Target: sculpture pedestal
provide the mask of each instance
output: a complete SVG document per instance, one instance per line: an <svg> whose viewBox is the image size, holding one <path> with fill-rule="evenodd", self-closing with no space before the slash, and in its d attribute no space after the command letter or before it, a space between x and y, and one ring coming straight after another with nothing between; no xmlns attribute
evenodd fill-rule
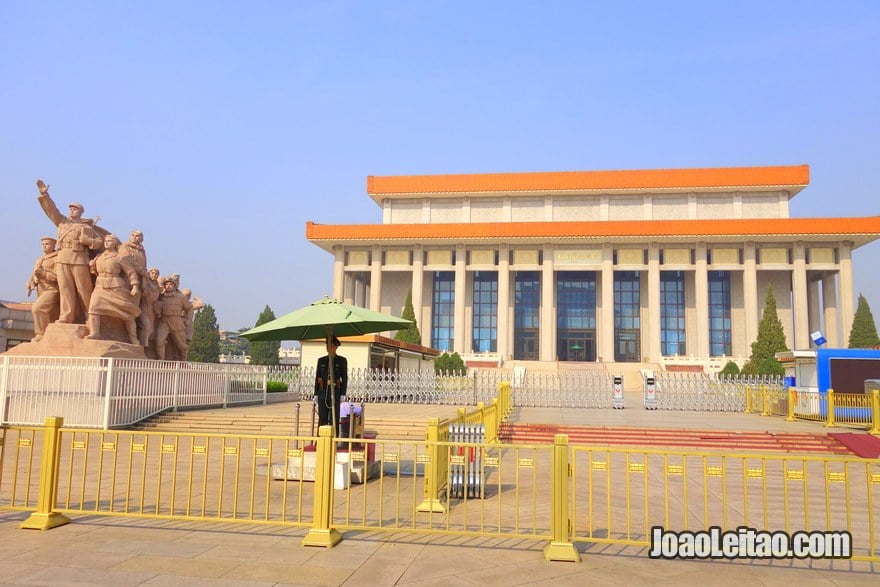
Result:
<svg viewBox="0 0 880 587"><path fill-rule="evenodd" d="M23 343L1 354L12 356L90 357L108 357L146 359L143 346L111 340L93 340L84 338L89 332L84 324L68 324L56 322L48 325L42 339L36 342Z"/></svg>

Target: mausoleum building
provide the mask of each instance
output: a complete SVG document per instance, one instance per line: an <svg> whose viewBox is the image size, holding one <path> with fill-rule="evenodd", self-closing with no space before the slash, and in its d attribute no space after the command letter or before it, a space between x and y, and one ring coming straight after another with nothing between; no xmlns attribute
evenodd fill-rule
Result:
<svg viewBox="0 0 880 587"><path fill-rule="evenodd" d="M772 287L790 348L810 349L812 332L822 331L830 346L845 345L854 314L853 251L880 237L880 216L840 218L791 218L788 204L809 182L809 166L800 166L367 177L367 193L382 209L382 224L330 225L307 223L306 238L334 255L333 293L340 300L399 316L410 291L424 346L458 352L470 360L564 362L717 363L748 358L768 289Z"/></svg>

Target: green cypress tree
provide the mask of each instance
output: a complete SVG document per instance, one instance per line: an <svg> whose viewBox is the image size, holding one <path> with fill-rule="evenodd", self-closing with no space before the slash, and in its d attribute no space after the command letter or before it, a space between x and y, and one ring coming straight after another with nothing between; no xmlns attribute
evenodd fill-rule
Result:
<svg viewBox="0 0 880 587"><path fill-rule="evenodd" d="M726 376L734 376L740 374L740 369L738 365L733 361L728 361L723 368L719 373L719 375Z"/></svg>
<svg viewBox="0 0 880 587"><path fill-rule="evenodd" d="M215 310L211 305L207 304L196 313L193 322L193 337L189 347L188 361L211 363L219 363L220 345L220 335Z"/></svg>
<svg viewBox="0 0 880 587"><path fill-rule="evenodd" d="M456 352L451 354L445 352L435 360L434 365L436 373L445 375L450 374L456 375L466 373L467 369L461 356Z"/></svg>
<svg viewBox="0 0 880 587"><path fill-rule="evenodd" d="M398 331L395 337L396 340L413 344L421 345L421 336L416 321L414 309L412 302L412 290L409 290L403 310L402 314L402 318L413 322L405 328Z"/></svg>
<svg viewBox="0 0 880 587"><path fill-rule="evenodd" d="M741 373L745 375L784 375L784 369L775 357L776 353L789 350L786 344L784 331L777 312L776 300L771 286L768 290L756 340L752 343L750 359L742 368Z"/></svg>
<svg viewBox="0 0 880 587"><path fill-rule="evenodd" d="M857 309L855 313L849 338L848 348L872 348L880 345L880 339L878 339L876 324L866 298L860 293L859 295Z"/></svg>
<svg viewBox="0 0 880 587"><path fill-rule="evenodd" d="M250 364L255 365L279 365L278 352L280 348L280 341L251 341L248 345L248 353L251 357ZM274 320L276 317L268 304L258 317L255 327Z"/></svg>

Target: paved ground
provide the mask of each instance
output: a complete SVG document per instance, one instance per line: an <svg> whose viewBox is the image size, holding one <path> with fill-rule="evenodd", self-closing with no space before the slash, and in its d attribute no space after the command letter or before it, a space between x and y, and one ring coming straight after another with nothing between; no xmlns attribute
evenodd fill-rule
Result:
<svg viewBox="0 0 880 587"><path fill-rule="evenodd" d="M17 528L26 515L20 512L0 512L0 583L11 585L66 585L76 583L95 585L452 585L647 585L651 584L708 585L731 584L880 585L880 565L843 561L656 561L648 558L646 549L580 545L582 563L546 562L541 552L544 545L528 540L474 539L346 532L343 541L333 549L303 547L300 543L305 531L299 529L83 516L74 518L71 524L43 532ZM527 408L518 411L517 420L538 423L647 426L706 429L789 431L827 431L819 423L786 423L783 418L741 414L664 412ZM431 406L371 406L373 417L419 417L431 415ZM252 410L283 409L275 406L258 406Z"/></svg>

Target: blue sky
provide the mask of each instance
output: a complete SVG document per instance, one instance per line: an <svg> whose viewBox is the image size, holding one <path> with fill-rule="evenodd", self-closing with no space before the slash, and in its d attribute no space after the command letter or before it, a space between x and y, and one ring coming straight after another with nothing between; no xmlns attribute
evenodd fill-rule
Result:
<svg viewBox="0 0 880 587"><path fill-rule="evenodd" d="M77 199L107 228L125 237L134 228L143 229L150 264L181 275L181 282L215 308L222 329L252 326L267 303L279 316L332 292L332 256L305 240L305 223L380 223L380 209L366 194L367 175L386 175L810 164L812 181L791 203L792 216L871 216L880 214L876 181L880 148L880 1L516 2L405 2L43 1L5 0L0 6L0 201L2 205L0 300L25 300L24 284L39 252L39 236L55 231L36 203L35 179L44 178L60 206ZM880 312L879 241L855 253L856 286Z"/></svg>

